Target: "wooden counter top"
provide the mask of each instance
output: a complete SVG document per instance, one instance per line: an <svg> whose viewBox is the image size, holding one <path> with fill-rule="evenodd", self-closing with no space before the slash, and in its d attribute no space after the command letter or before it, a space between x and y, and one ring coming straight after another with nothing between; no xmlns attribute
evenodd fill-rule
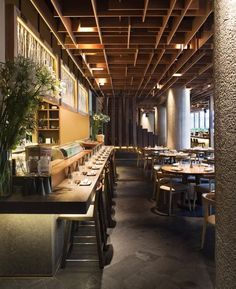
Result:
<svg viewBox="0 0 236 289"><path fill-rule="evenodd" d="M64 180L62 184L65 189L61 189L54 192L45 196L34 195L30 195L26 196L14 194L9 198L4 200L0 200L0 213L21 214L52 214L71 213L69 214L78 213L86 213L89 206L93 197L98 179L102 172L106 163L110 156L113 150L113 147L105 147L107 152L110 154L102 161L102 165L99 165L99 169L96 172L96 176L81 176L79 177L81 180L86 178L92 181L91 186L67 185L68 180ZM59 162L58 166L61 164Z"/></svg>

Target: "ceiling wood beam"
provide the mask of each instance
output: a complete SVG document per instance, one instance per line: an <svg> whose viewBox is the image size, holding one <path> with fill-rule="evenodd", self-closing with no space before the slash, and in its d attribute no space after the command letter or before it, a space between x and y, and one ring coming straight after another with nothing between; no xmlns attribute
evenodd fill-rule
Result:
<svg viewBox="0 0 236 289"><path fill-rule="evenodd" d="M204 67L200 69L199 69L198 73L195 74L192 78L185 82L185 86L189 85L191 82L200 76L204 73L209 69L213 67L213 63L210 63L208 64Z"/></svg>
<svg viewBox="0 0 236 289"><path fill-rule="evenodd" d="M186 0L185 3L185 8L181 11L181 15L179 17L175 17L172 24L172 29L167 38L167 45L169 45L180 24L186 14L186 13L191 5L193 1L194 0Z"/></svg>
<svg viewBox="0 0 236 289"><path fill-rule="evenodd" d="M149 1L150 0L144 0L144 7L142 19L142 22L145 22L147 12Z"/></svg>
<svg viewBox="0 0 236 289"><path fill-rule="evenodd" d="M168 9L168 13L165 18L164 16L163 24L157 36L156 40L155 49L158 47L160 41L164 31L165 31L166 26L168 22L172 12L175 6L176 2L176 0L171 0L170 4L170 8Z"/></svg>
<svg viewBox="0 0 236 289"><path fill-rule="evenodd" d="M134 67L135 67L137 63L138 53L139 55L139 51L140 50L136 49L134 59Z"/></svg>
<svg viewBox="0 0 236 289"><path fill-rule="evenodd" d="M127 43L127 47L129 50L130 46L130 42L131 28L130 19L129 17L128 31Z"/></svg>
<svg viewBox="0 0 236 289"><path fill-rule="evenodd" d="M185 43L183 44L187 45L198 31L207 19L209 16L213 11L213 3L208 1L205 1L205 13L204 15L200 17L196 17L193 22L192 26L192 30L186 33L185 39Z"/></svg>

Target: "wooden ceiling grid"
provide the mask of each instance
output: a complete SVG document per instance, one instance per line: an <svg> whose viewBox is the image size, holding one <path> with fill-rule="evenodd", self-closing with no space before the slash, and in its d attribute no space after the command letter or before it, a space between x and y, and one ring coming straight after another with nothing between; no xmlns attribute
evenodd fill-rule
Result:
<svg viewBox="0 0 236 289"><path fill-rule="evenodd" d="M191 93L193 100L197 102L198 96L202 99L204 93L208 96L212 89L213 13L213 0L76 0L31 0L37 7L37 2L44 2L57 24L57 34L63 41L63 48L68 50L78 62L84 74L89 80L97 94L112 97L127 96L136 97L138 103L143 104L152 103L158 100L170 86L185 86L192 88Z"/></svg>

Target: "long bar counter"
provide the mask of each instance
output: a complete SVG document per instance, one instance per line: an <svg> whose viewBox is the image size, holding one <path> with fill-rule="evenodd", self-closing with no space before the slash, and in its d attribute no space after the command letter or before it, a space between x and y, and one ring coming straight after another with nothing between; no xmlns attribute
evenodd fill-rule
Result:
<svg viewBox="0 0 236 289"><path fill-rule="evenodd" d="M96 176L86 177L91 180L90 186L82 186L78 185L76 189L70 190L66 189L66 179L63 183L63 188L45 196L33 195L26 196L14 194L8 199L0 201L0 229L2 233L0 235L0 276L53 276L57 270L60 264L63 242L64 222L58 219L58 214L81 214L86 213L94 195L96 185L103 170L108 160L111 156L113 152L113 147L105 147L107 152L109 152L96 172Z"/></svg>

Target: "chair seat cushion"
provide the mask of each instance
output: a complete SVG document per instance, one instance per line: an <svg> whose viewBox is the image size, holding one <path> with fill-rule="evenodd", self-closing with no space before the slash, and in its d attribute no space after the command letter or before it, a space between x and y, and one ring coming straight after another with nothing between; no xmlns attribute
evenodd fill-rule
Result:
<svg viewBox="0 0 236 289"><path fill-rule="evenodd" d="M153 169L157 171L159 171L161 169L161 165L154 165Z"/></svg>
<svg viewBox="0 0 236 289"><path fill-rule="evenodd" d="M209 217L208 215L207 222L210 224L215 225L215 215L210 215Z"/></svg>
<svg viewBox="0 0 236 289"><path fill-rule="evenodd" d="M161 190L170 191L171 189L172 186L172 192L182 192L187 190L187 186L179 183L172 183L174 182L170 183L168 182L160 186L160 187Z"/></svg>
<svg viewBox="0 0 236 289"><path fill-rule="evenodd" d="M215 186L213 185L215 184L211 184L211 190L209 184L210 183L203 183L205 184L201 184L194 186L195 191L201 193L208 193L213 190Z"/></svg>

